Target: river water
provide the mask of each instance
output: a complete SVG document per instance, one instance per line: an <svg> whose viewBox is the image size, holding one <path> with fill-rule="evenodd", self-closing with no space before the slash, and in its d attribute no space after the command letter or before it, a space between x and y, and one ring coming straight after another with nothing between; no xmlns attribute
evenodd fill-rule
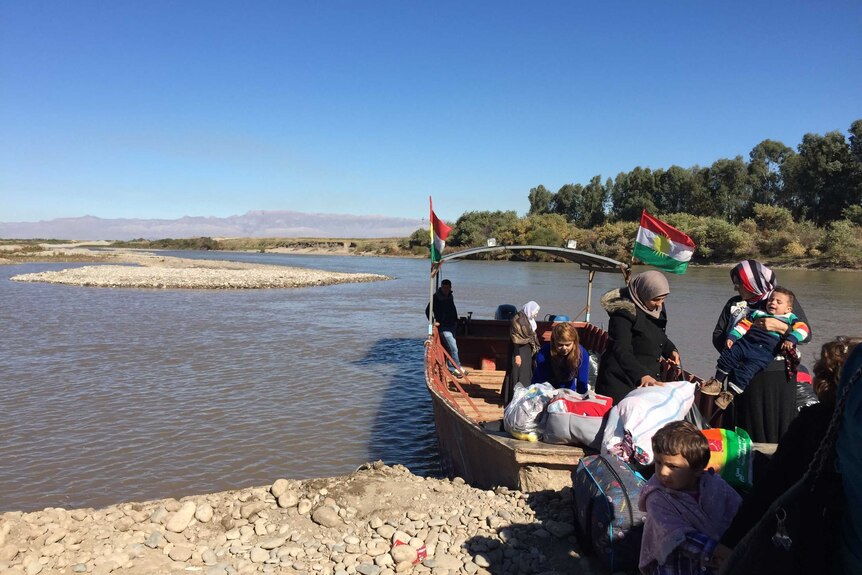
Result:
<svg viewBox="0 0 862 575"><path fill-rule="evenodd" d="M268 483L279 477L305 478L349 473L368 460L402 463L418 474L439 474L430 401L423 382L422 345L427 326L422 310L428 301L428 261L419 259L263 254L165 252L184 257L218 258L351 272L370 272L391 275L392 281L295 289L234 291L110 289L12 282L11 275L75 267L69 264L0 265L0 320L6 331L0 342L0 511L91 506L217 491ZM567 264L447 262L443 275L452 279L459 313L491 318L498 304L538 301L543 313L578 315L586 301L586 274ZM716 355L710 344L711 330L724 301L733 295L727 269L695 268L671 280L669 335L681 350L685 368L701 374L711 373ZM836 335L862 334L862 301L856 273L781 270L778 279L797 293L813 326L816 340L802 350L809 365L821 343ZM594 285L592 321L603 326L608 318L598 304L599 295L620 284L620 276L597 274Z"/></svg>

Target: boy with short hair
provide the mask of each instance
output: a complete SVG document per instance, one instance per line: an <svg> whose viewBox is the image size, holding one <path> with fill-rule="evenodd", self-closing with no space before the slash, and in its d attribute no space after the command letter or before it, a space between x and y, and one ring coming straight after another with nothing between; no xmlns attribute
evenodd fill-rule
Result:
<svg viewBox="0 0 862 575"><path fill-rule="evenodd" d="M705 474L704 469L709 460L710 452L707 439L692 423L677 420L662 427L652 438L655 466L655 473L642 490L638 503L639 509L646 512L639 564L640 572L646 575L665 575L710 574L716 572L720 564L730 554L730 549L720 544L719 540L729 526L741 503L741 497L721 478L710 471Z"/></svg>
<svg viewBox="0 0 862 575"><path fill-rule="evenodd" d="M766 311L754 310L730 331L725 348L718 359L715 376L701 385L701 393L718 396L715 401L717 407L724 410L734 399L734 392L729 390L722 391L723 384L730 376L732 384L731 388L741 393L746 389L755 375L768 366L777 354L783 354L791 360L798 359L796 355L796 345L807 338L809 331L808 326L792 313L795 297L792 291L782 287L775 287L767 302ZM763 329L754 325L755 321L762 318L775 318L787 324L789 328L784 334Z"/></svg>

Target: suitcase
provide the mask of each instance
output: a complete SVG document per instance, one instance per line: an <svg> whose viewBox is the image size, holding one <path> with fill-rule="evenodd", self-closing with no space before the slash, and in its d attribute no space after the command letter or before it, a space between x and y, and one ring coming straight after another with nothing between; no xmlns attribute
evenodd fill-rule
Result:
<svg viewBox="0 0 862 575"><path fill-rule="evenodd" d="M645 513L638 510L637 502L645 482L628 464L612 455L600 454L582 458L575 473L573 493L576 519L575 523L578 540L585 554L595 554L611 572L637 570Z"/></svg>
<svg viewBox="0 0 862 575"><path fill-rule="evenodd" d="M612 398L591 393L582 395L567 389L560 389L555 399L551 400L546 409L546 417L543 441L548 443L578 445L585 446L598 451L603 435L603 427L613 403Z"/></svg>

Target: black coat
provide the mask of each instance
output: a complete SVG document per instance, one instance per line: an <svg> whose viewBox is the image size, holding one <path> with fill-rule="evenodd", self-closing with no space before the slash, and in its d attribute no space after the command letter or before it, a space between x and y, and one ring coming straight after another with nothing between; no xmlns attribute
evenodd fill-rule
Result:
<svg viewBox="0 0 862 575"><path fill-rule="evenodd" d="M745 498L732 523L722 538L722 542L732 547L759 521L772 503L803 476L808 468L828 429L834 408L833 403L819 403L803 409L788 427L778 444L777 449L761 473L755 472L753 489Z"/></svg>
<svg viewBox="0 0 862 575"><path fill-rule="evenodd" d="M443 295L439 288L433 295L433 308L435 319L442 326L453 326L457 324L458 320L458 316L452 293L451 291L447 297ZM425 315L429 317L429 305L426 305Z"/></svg>
<svg viewBox="0 0 862 575"><path fill-rule="evenodd" d="M615 404L619 403L629 392L639 386L641 378L648 375L660 380L660 357L670 358L676 347L667 336L665 332L667 320L664 307L659 318L652 318L635 305L622 288L610 291L602 297L601 303L609 315L609 336L608 347L601 356L596 384L596 392L613 398Z"/></svg>

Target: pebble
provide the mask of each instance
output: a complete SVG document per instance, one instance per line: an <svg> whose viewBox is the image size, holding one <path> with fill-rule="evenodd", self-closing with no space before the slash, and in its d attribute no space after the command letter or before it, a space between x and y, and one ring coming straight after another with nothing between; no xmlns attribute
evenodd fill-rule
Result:
<svg viewBox="0 0 862 575"><path fill-rule="evenodd" d="M196 504L192 501L187 501L168 519L165 528L169 531L179 533L186 529L193 518L196 510Z"/></svg>
<svg viewBox="0 0 862 575"><path fill-rule="evenodd" d="M19 552L17 545L11 544L6 544L0 548L0 561L8 562L13 560L17 556Z"/></svg>
<svg viewBox="0 0 862 575"><path fill-rule="evenodd" d="M213 517L214 512L212 507L209 503L204 503L197 508L194 514L196 520L202 523L208 523Z"/></svg>
<svg viewBox="0 0 862 575"><path fill-rule="evenodd" d="M297 511L302 515L308 514L312 507L312 502L307 499L303 499L298 502L298 506Z"/></svg>
<svg viewBox="0 0 862 575"><path fill-rule="evenodd" d="M297 493L291 490L283 493L277 498L277 505L281 508L288 508L296 506L298 504L299 500Z"/></svg>
<svg viewBox="0 0 862 575"><path fill-rule="evenodd" d="M343 524L342 520L339 517L337 511L327 506L323 506L317 508L312 515L312 520L316 523L328 527L335 527Z"/></svg>
<svg viewBox="0 0 862 575"><path fill-rule="evenodd" d="M397 545L389 552L396 564L404 561L414 562L417 557L417 551L409 545Z"/></svg>
<svg viewBox="0 0 862 575"><path fill-rule="evenodd" d="M505 490L485 491L471 488L462 482L415 477L405 468L374 463L344 477L307 480L280 479L268 486L193 497L112 506L99 510L74 510L48 509L31 513L11 512L0 514L0 572L17 575L66 572L99 575L124 572L157 573L196 571L209 575L266 575L287 572L309 575L486 575L551 574L553 564L559 572L590 572L588 562L571 551L575 546L571 496L546 493L540 496Z"/></svg>
<svg viewBox="0 0 862 575"><path fill-rule="evenodd" d="M270 489L271 494L277 499L288 490L289 486L288 480L283 478L275 481L272 485Z"/></svg>
<svg viewBox="0 0 862 575"><path fill-rule="evenodd" d="M269 559L269 552L265 550L260 547L254 547L251 551L250 558L253 563L262 563L268 559Z"/></svg>
<svg viewBox="0 0 862 575"><path fill-rule="evenodd" d="M168 555L172 560L182 562L187 561L191 558L193 551L191 547L184 545L175 545L170 551Z"/></svg>

